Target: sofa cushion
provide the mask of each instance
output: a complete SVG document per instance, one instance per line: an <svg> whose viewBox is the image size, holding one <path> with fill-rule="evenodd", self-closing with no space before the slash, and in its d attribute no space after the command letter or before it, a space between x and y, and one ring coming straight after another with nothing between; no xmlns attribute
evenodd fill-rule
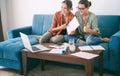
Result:
<svg viewBox="0 0 120 76"><path fill-rule="evenodd" d="M52 19L53 15L34 15L34 17L32 27L32 34L38 35L42 35L51 27Z"/></svg>
<svg viewBox="0 0 120 76"><path fill-rule="evenodd" d="M0 43L0 58L3 58L3 52L6 45L7 47L7 45L15 42L19 40L19 38L17 38L15 39L8 40L1 42Z"/></svg>
<svg viewBox="0 0 120 76"><path fill-rule="evenodd" d="M120 23L119 23L119 30L120 30ZM119 21L120 22L120 21Z"/></svg>
<svg viewBox="0 0 120 76"><path fill-rule="evenodd" d="M21 59L21 54L20 53L21 49L25 48L24 47L22 41L20 37L12 39L2 42L4 43L0 43L1 46L0 47L0 52L1 56L0 54L1 57L0 58L8 59L13 60L17 60ZM30 35L32 36L28 36L30 40L30 42L32 45L38 43L38 41L36 40L34 35ZM2 45L3 47L2 49L1 47Z"/></svg>
<svg viewBox="0 0 120 76"><path fill-rule="evenodd" d="M120 31L118 31L118 32L111 36L109 45L110 51L110 57L111 61L110 59L110 64L114 64L116 65L111 65L111 70L120 70L120 59L119 61L120 57Z"/></svg>
<svg viewBox="0 0 120 76"><path fill-rule="evenodd" d="M98 25L100 29L100 31L103 37L109 37L118 31L120 26L119 27L120 21L120 16L116 16L112 15L114 16L110 15L111 16L107 15L103 16L105 15L99 15L97 16L98 20Z"/></svg>

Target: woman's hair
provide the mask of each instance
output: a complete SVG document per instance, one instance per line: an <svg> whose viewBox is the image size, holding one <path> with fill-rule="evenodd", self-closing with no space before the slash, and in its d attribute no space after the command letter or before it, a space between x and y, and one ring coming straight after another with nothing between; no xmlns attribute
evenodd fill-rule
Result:
<svg viewBox="0 0 120 76"><path fill-rule="evenodd" d="M80 0L79 3L80 4L84 4L86 8L90 7L91 6L91 2L87 0Z"/></svg>
<svg viewBox="0 0 120 76"><path fill-rule="evenodd" d="M70 0L65 0L63 1L62 2L62 3L66 3L66 4L68 8L72 8L72 1Z"/></svg>

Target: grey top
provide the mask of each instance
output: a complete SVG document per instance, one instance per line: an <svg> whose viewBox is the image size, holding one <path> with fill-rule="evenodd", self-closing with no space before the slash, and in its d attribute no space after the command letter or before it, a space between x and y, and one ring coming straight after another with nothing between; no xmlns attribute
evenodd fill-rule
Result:
<svg viewBox="0 0 120 76"><path fill-rule="evenodd" d="M91 12L89 12L89 14L86 19L86 22L84 24L82 21L82 15L79 15L81 14L77 11L75 14L76 18L77 18L80 25L79 24L78 30L78 34L81 35L85 36L86 38L89 34L90 36L90 33L86 33L83 31L84 25L85 27L88 23L90 25L91 29L97 30L100 35L100 31L99 31L97 18L95 14Z"/></svg>

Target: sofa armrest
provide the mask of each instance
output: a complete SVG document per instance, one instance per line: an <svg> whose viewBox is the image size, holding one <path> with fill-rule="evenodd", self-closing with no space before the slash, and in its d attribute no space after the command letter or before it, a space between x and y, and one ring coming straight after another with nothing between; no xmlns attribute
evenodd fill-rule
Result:
<svg viewBox="0 0 120 76"><path fill-rule="evenodd" d="M109 48L111 52L110 52L113 57L116 56L120 56L120 31L118 31L118 32L111 36L109 44Z"/></svg>
<svg viewBox="0 0 120 76"><path fill-rule="evenodd" d="M31 35L32 33L32 26L27 26L25 27L18 28L14 29L11 29L7 31L7 35L8 39L17 38L15 37L20 37L20 36L19 32L26 33L24 34Z"/></svg>

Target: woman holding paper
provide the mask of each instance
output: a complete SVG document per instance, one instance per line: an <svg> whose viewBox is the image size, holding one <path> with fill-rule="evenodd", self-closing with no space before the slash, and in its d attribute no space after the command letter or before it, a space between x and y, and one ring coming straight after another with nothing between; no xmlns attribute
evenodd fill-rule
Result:
<svg viewBox="0 0 120 76"><path fill-rule="evenodd" d="M60 43L64 41L64 36L66 33L66 27L69 22L73 19L74 15L71 11L72 9L72 1L70 0L64 0L63 2L62 0L61 11L56 12L54 16L53 15L52 25L50 29L49 28L48 32L46 32L41 38L35 37L40 40L39 41L39 42L44 43L49 42L56 43Z"/></svg>
<svg viewBox="0 0 120 76"><path fill-rule="evenodd" d="M78 42L80 43L84 43L85 42L87 44L97 44L103 42L107 42L110 40L107 38L101 38L100 33L98 26L97 18L95 14L89 11L90 5L91 7L91 2L90 2L87 0L80 0L78 4L78 10L75 14L77 19L78 19L80 26L78 28L78 33L83 36L85 40L84 41L79 39Z"/></svg>
<svg viewBox="0 0 120 76"><path fill-rule="evenodd" d="M101 43L102 42L109 42L109 39L107 38L101 38L100 33L98 26L97 18L95 14L89 11L90 5L91 7L91 2L90 2L87 0L80 0L78 4L78 8L77 6L78 11L75 13L76 17L77 18L79 23L79 27L77 29L77 33L75 34L74 32L73 35L69 35L64 38L69 38L67 39L71 38L75 38L73 39L77 40L75 41L79 43L92 45Z"/></svg>

